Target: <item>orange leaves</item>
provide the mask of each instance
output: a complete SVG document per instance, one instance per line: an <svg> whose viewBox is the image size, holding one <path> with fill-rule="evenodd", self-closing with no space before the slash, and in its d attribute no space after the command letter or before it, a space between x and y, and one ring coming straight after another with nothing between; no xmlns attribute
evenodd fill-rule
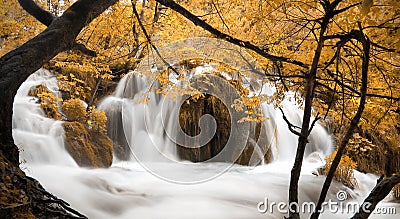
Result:
<svg viewBox="0 0 400 219"><path fill-rule="evenodd" d="M64 101L62 105L62 110L66 117L67 117L68 121L77 121L82 123L85 121L87 114L86 110L84 105L80 99L71 99Z"/></svg>
<svg viewBox="0 0 400 219"><path fill-rule="evenodd" d="M44 25L41 24L37 21L31 16L26 13L19 5L18 0L0 0L0 56L2 56L11 50L20 45L39 33L44 29Z"/></svg>
<svg viewBox="0 0 400 219"><path fill-rule="evenodd" d="M106 133L106 125L107 119L106 115L104 111L96 110L94 106L88 111L87 122L87 126L88 124L90 128L100 132L102 132Z"/></svg>
<svg viewBox="0 0 400 219"><path fill-rule="evenodd" d="M366 15L369 13L371 8L373 4L373 0L364 0L361 6L360 10L361 14L365 16Z"/></svg>
<svg viewBox="0 0 400 219"><path fill-rule="evenodd" d="M339 182L341 182L345 185L350 187L353 188L357 185L357 182L354 176L353 170L357 167L357 163L356 163L348 156L347 155L343 155L339 164L339 165L336 170L334 175L335 179ZM324 169L324 174L327 174L331 166L333 160L336 155L337 151L336 151L324 159L326 160L326 161Z"/></svg>

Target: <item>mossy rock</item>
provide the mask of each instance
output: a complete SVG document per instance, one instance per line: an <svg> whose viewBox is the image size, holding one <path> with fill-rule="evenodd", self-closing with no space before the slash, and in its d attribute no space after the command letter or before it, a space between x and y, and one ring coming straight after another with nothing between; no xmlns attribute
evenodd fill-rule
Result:
<svg viewBox="0 0 400 219"><path fill-rule="evenodd" d="M112 142L108 136L104 133L99 132L90 130L89 132L82 123L76 122L64 122L63 125L65 130L66 140L65 146L70 155L72 156L79 166L88 167L110 167L112 163L113 157L113 149Z"/></svg>
<svg viewBox="0 0 400 219"><path fill-rule="evenodd" d="M33 87L31 87L28 93L29 97L30 96L38 97L38 94L43 93L51 93L51 92L44 84L40 84L38 85L37 85Z"/></svg>
<svg viewBox="0 0 400 219"><path fill-rule="evenodd" d="M246 146L242 151L239 157L235 163L242 165L248 165L252 166L257 165L261 163L263 158L265 163L269 163L271 160L271 151L268 143L269 139L266 133L265 128L266 128L264 124L259 122L252 122L251 125L251 132L248 139Z"/></svg>
<svg viewBox="0 0 400 219"><path fill-rule="evenodd" d="M381 175L392 176L392 175L400 172L400 148L398 145L400 138L400 132L394 127L390 127L390 131L382 132L382 130L364 130L359 134L356 133L352 140L347 147L349 156L358 164L357 169L362 172L371 173Z"/></svg>
<svg viewBox="0 0 400 219"><path fill-rule="evenodd" d="M38 98L39 99L38 103L40 103L43 110L47 116L48 117L56 120L60 120L63 118L62 117L58 110L56 99L56 97L53 92L48 89L44 84L40 84L33 87L31 87L28 93L29 96L33 96ZM41 94L47 94L45 98L40 97Z"/></svg>

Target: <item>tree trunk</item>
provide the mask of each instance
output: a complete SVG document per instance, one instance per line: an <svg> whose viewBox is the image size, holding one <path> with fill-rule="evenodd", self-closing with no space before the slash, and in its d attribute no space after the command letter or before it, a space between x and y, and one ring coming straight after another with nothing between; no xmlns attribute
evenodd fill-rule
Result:
<svg viewBox="0 0 400 219"><path fill-rule="evenodd" d="M289 204L294 203L298 204L298 185L304 154L306 146L308 142L308 137L310 133L310 124L312 113L312 104L314 96L316 77L318 65L324 43L323 37L330 19L330 17L326 16L323 21L321 25L319 40L314 56L311 68L308 75L307 82L305 86L305 103L301 131L299 138L298 143L294 164L291 170L291 175L289 189ZM289 205L294 207L293 209L289 209L289 219L296 219L300 218L299 213L295 207L297 205Z"/></svg>
<svg viewBox="0 0 400 219"><path fill-rule="evenodd" d="M75 42L75 39L83 27L89 23L104 11L110 6L117 2L117 0L80 0L71 6L61 17L54 19L47 29L18 48L8 53L0 58L0 93L1 97L0 102L1 107L0 110L0 137L1 151L13 164L18 164L18 152L16 147L13 142L12 133L12 112L14 97L19 87L27 78L31 74L37 70L45 63L55 56L60 52L71 49Z"/></svg>
<svg viewBox="0 0 400 219"><path fill-rule="evenodd" d="M103 12L110 6L116 3L118 0L79 0L66 10L64 14L60 17L53 19L47 29L21 46L11 51L0 58L0 140L0 155L11 169L19 169L19 153L12 136L12 118L14 98L19 87L27 78L30 75L55 56L60 52L71 49L75 45L75 39L85 25L89 23ZM31 0L18 0L28 10L37 10ZM49 22L49 17L45 12L40 11L37 16L45 15L48 18L40 21L42 22ZM29 191L24 191L30 196ZM36 14L30 11L29 14ZM38 202L37 199L32 202ZM19 182L23 184L27 182Z"/></svg>
<svg viewBox="0 0 400 219"><path fill-rule="evenodd" d="M362 205L360 206L359 211L350 219L365 219L369 217L370 215L374 210L378 203L382 200L389 194L393 187L399 183L400 183L400 174L398 174L391 177L386 178L382 180L377 184L369 195L364 201Z"/></svg>
<svg viewBox="0 0 400 219"><path fill-rule="evenodd" d="M368 80L368 71L370 55L370 40L364 36L360 29L356 34L355 38L362 43L363 47L362 68L361 88L361 92L360 103L356 115L352 119L348 128L339 146L335 157L332 163L324 183L320 195L316 208L315 212L311 215L310 219L316 219L319 217L323 202L325 201L326 195L328 191L334 176L334 174L340 162L341 158L346 152L346 146L348 142L352 136L360 120L365 107L367 90Z"/></svg>

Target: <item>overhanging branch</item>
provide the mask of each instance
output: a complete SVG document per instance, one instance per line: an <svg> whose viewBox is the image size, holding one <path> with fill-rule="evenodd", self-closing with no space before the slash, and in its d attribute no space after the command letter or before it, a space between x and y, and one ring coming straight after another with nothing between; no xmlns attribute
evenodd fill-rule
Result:
<svg viewBox="0 0 400 219"><path fill-rule="evenodd" d="M38 5L32 0L18 0L18 1L22 8L39 21L43 24L47 26L49 26L54 19L56 18L54 15L47 11L42 8Z"/></svg>
<svg viewBox="0 0 400 219"><path fill-rule="evenodd" d="M172 0L155 0L165 6L170 8L183 16L194 23L197 26L201 27L212 34L216 37L225 40L238 46L246 48L253 51L262 56L272 61L283 62L293 64L303 68L309 69L309 65L300 61L281 56L276 56L269 53L265 50L247 41L240 40L222 32L215 28L186 9Z"/></svg>
<svg viewBox="0 0 400 219"><path fill-rule="evenodd" d="M18 0L18 1L22 8L26 11L36 19L43 24L47 26L49 26L57 17L42 8L32 0ZM98 54L94 51L89 49L84 45L80 43L75 42L71 47L70 49L72 50L76 50L86 55L95 57Z"/></svg>
<svg viewBox="0 0 400 219"><path fill-rule="evenodd" d="M284 120L287 124L288 125L288 129L294 134L298 136L301 136L301 133L295 130L295 128L300 129L302 128L299 127L294 125L288 120L283 111L281 107L279 107L280 112L281 110L282 116Z"/></svg>

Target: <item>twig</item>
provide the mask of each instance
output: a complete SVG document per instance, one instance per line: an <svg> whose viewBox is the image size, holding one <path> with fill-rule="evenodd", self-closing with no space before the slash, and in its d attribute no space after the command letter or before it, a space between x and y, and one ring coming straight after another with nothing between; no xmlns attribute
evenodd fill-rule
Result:
<svg viewBox="0 0 400 219"><path fill-rule="evenodd" d="M83 54L94 57L98 56L96 55L98 54L94 51L89 49L84 45L80 43L75 42L73 46L72 45L72 50L76 50L82 53Z"/></svg>
<svg viewBox="0 0 400 219"><path fill-rule="evenodd" d="M205 30L209 32L218 38L222 39L234 44L251 50L257 53L265 58L269 59L273 61L279 61L293 64L303 68L308 69L309 65L300 61L285 57L281 56L276 56L269 53L265 50L247 41L240 40L224 33L216 29L206 22L190 12L186 9L172 0L155 0L165 6L170 8L188 19L193 22L196 26L200 26Z"/></svg>
<svg viewBox="0 0 400 219"><path fill-rule="evenodd" d="M287 124L290 131L294 134L298 136L301 136L301 133L293 129L295 128L300 129L300 127L296 126L291 123L290 122L285 115L281 107L279 107L279 109L281 112L284 120Z"/></svg>
<svg viewBox="0 0 400 219"><path fill-rule="evenodd" d="M216 5L213 0L211 2L216 10L218 15L220 18L223 24L228 30L229 32L230 29L225 22L220 12L219 11L218 7Z"/></svg>
<svg viewBox="0 0 400 219"><path fill-rule="evenodd" d="M167 67L167 68L172 70L176 75L179 75L178 71L163 58L156 46L152 43L151 39L146 30L140 18L139 14L136 9L136 4L134 0L131 0L132 7L133 13L134 13L140 26L147 40L150 45L155 51L157 55Z"/></svg>
<svg viewBox="0 0 400 219"><path fill-rule="evenodd" d="M320 112L318 112L309 129L308 134L309 132L310 134L313 129L316 123L319 119L320 119L322 118L318 116L321 115L318 113Z"/></svg>

